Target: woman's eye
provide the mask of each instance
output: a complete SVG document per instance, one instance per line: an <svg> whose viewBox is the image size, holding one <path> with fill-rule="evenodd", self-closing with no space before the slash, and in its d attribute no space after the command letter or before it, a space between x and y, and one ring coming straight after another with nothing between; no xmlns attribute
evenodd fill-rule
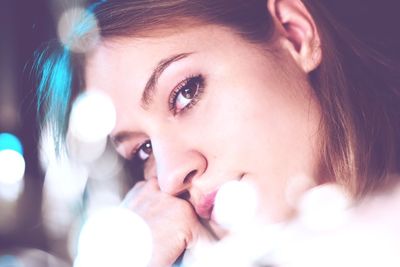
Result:
<svg viewBox="0 0 400 267"><path fill-rule="evenodd" d="M137 156L138 156L140 160L144 161L148 159L152 153L152 146L150 141L146 141L146 142L142 144L139 148L137 152Z"/></svg>
<svg viewBox="0 0 400 267"><path fill-rule="evenodd" d="M204 83L203 77L200 74L199 76L191 77L186 79L179 84L174 90L171 95L170 104L170 109L177 113L194 105L203 89Z"/></svg>

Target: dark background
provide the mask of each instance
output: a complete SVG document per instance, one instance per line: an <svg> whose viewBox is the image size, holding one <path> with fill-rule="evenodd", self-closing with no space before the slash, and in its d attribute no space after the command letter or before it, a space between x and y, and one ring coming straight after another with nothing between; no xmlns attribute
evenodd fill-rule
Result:
<svg viewBox="0 0 400 267"><path fill-rule="evenodd" d="M37 149L38 141L38 126L36 122L35 82L31 74L33 52L51 38L56 38L57 12L53 12L51 7L57 1L62 7L77 1L59 0L0 0L0 132L11 132L20 138L24 147L26 164L25 183L25 189L16 206L17 220L6 232L0 232L0 252L7 249L22 248L36 248L56 254L61 257L67 259L67 254L52 250L45 233L41 217L42 191L44 175L39 166ZM385 53L389 57L396 60L400 60L400 2L396 0L367 1L363 0L331 0L326 2L330 9L360 37L366 42ZM0 209L0 218L3 213Z"/></svg>
<svg viewBox="0 0 400 267"><path fill-rule="evenodd" d="M46 241L41 224L41 197L43 181L43 174L39 168L37 147L38 141L38 127L36 123L34 86L30 74L30 69L34 51L43 41L55 36L55 24L47 6L47 1L39 0L0 0L0 77L1 81L0 96L0 132L10 132L19 137L23 144L26 164L25 181L25 189L17 206L17 223L13 226L14 230L4 233L0 233L0 248L17 247L35 247L47 250ZM5 93L7 91L13 94Z"/></svg>

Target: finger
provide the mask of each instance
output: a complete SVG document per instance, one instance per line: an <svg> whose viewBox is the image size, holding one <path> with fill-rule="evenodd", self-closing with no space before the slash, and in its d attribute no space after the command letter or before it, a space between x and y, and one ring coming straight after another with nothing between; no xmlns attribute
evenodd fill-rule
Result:
<svg viewBox="0 0 400 267"><path fill-rule="evenodd" d="M136 198L136 197L143 189L146 183L146 181L138 181L134 186L125 196L120 205L123 207L130 207L131 205L132 200Z"/></svg>
<svg viewBox="0 0 400 267"><path fill-rule="evenodd" d="M143 199L149 199L149 197L154 196L161 192L158 184L158 180L155 178L150 178L150 179L138 182L135 185L127 194L121 204L123 206L129 208L133 208L139 203L143 201Z"/></svg>
<svg viewBox="0 0 400 267"><path fill-rule="evenodd" d="M158 191L160 191L160 189L157 177L156 177L152 176L154 177L148 179L147 182L147 186L151 189Z"/></svg>

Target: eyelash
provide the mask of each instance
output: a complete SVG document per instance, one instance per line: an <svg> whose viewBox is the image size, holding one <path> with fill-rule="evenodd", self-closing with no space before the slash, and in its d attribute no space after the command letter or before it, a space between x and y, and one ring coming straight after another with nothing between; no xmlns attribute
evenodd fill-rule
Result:
<svg viewBox="0 0 400 267"><path fill-rule="evenodd" d="M172 91L169 98L169 110L174 113L174 117L180 113L185 112L197 104L204 90L205 81L203 76L200 74L196 75L190 76L181 81ZM193 81L197 87L195 94L188 104L178 111L176 109L176 105L177 99L179 95L186 86ZM140 144L135 150L132 154L132 158L138 159L142 161L142 162L146 162L146 160L142 160L139 155L139 153L142 148L149 140L147 140Z"/></svg>

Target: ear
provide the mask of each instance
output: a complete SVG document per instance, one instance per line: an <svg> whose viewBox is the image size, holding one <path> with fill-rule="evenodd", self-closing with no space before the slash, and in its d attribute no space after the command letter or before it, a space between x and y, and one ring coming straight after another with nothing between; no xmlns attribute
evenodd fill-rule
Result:
<svg viewBox="0 0 400 267"><path fill-rule="evenodd" d="M304 72L308 73L317 68L322 60L322 56L320 44L320 39L314 20L304 5L301 0L268 0L268 9L276 23L278 33L284 48L287 49L297 64Z"/></svg>

